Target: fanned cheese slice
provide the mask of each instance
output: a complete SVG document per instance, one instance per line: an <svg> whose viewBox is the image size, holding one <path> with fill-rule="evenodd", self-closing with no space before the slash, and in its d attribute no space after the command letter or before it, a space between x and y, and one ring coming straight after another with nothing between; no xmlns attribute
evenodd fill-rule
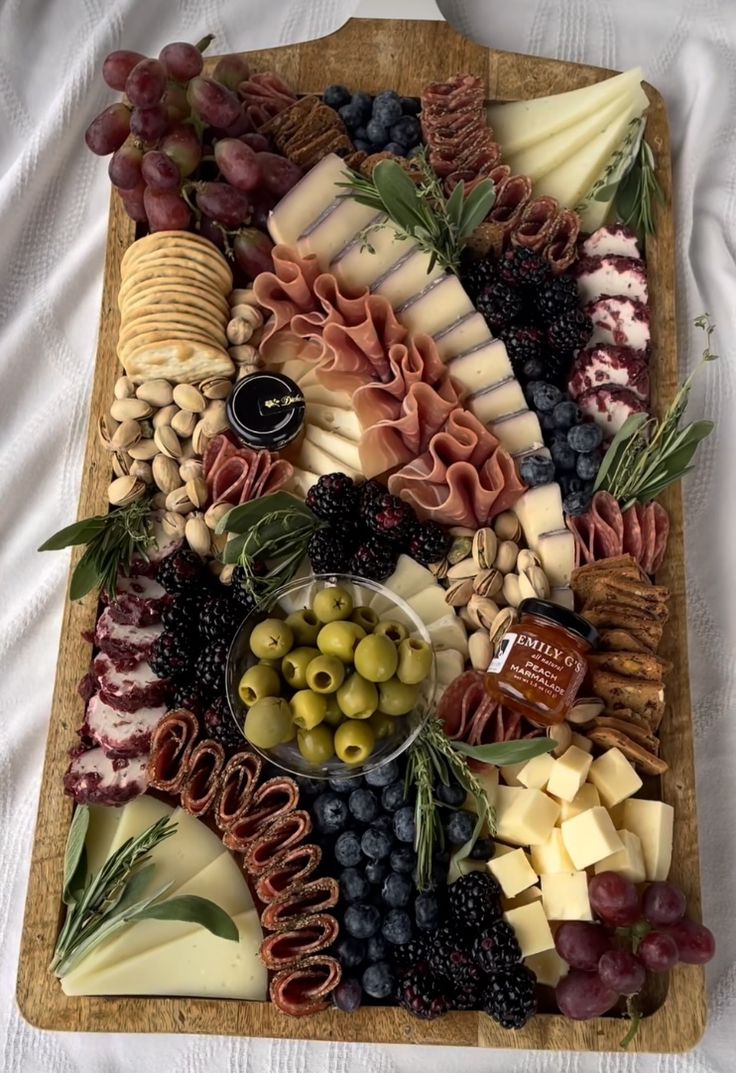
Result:
<svg viewBox="0 0 736 1073"><path fill-rule="evenodd" d="M356 413L353 409L319 403L311 403L308 408L307 419L309 424L335 433L349 440L356 442L360 440L362 429Z"/></svg>
<svg viewBox="0 0 736 1073"><path fill-rule="evenodd" d="M96 874L110 855L110 849L119 824L125 813L125 807L113 807L94 805L90 807L90 820L85 843L87 874Z"/></svg>
<svg viewBox="0 0 736 1073"><path fill-rule="evenodd" d="M336 432L311 423L306 426L306 441L315 445L337 460L342 465L349 466L350 472L354 471L361 472L361 462L357 444L351 439L347 439Z"/></svg>

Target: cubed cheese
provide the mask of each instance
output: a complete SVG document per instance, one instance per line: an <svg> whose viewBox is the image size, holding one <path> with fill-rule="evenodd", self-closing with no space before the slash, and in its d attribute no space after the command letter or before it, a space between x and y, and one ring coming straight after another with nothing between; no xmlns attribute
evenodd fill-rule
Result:
<svg viewBox="0 0 736 1073"><path fill-rule="evenodd" d="M630 798L624 802L622 827L638 836L641 842L647 881L665 880L669 873L672 855L674 811L671 805L658 801Z"/></svg>
<svg viewBox="0 0 736 1073"><path fill-rule="evenodd" d="M539 875L553 873L573 871L573 864L565 848L559 828L554 828L546 842L536 846L531 847L531 856L532 866Z"/></svg>
<svg viewBox="0 0 736 1073"><path fill-rule="evenodd" d="M555 987L559 982L569 971L569 967L554 948L531 956L525 959L524 963L535 975L539 984Z"/></svg>
<svg viewBox="0 0 736 1073"><path fill-rule="evenodd" d="M646 871L641 841L638 836L631 832L623 829L617 832L623 844L623 849L596 863L594 867L595 874L605 871L613 871L621 874L634 883L644 882L646 878Z"/></svg>
<svg viewBox="0 0 736 1073"><path fill-rule="evenodd" d="M609 749L593 761L588 777L590 782L598 789L603 804L609 808L618 804L638 791L642 785L642 780L621 750L615 747Z"/></svg>
<svg viewBox="0 0 736 1073"><path fill-rule="evenodd" d="M554 761L547 783L548 792L561 800L571 802L575 797L586 779L592 763L592 757L575 746L570 746L561 757Z"/></svg>
<svg viewBox="0 0 736 1073"><path fill-rule="evenodd" d="M589 783L584 783L571 802L561 801L560 823L572 818L585 811L601 804L599 793L595 787Z"/></svg>
<svg viewBox="0 0 736 1073"><path fill-rule="evenodd" d="M586 871L569 871L571 872L545 874L541 878L542 901L545 913L549 920L577 920L588 921L593 919L588 896L588 879Z"/></svg>
<svg viewBox="0 0 736 1073"><path fill-rule="evenodd" d="M534 885L521 892L513 898L502 898L502 904L504 912L512 910L522 906L531 904L536 901L541 901L542 896L541 887Z"/></svg>
<svg viewBox="0 0 736 1073"><path fill-rule="evenodd" d="M501 776L506 784L511 787L515 787L520 788L522 785L518 778L518 774L526 766L526 762L503 766L500 769Z"/></svg>
<svg viewBox="0 0 736 1073"><path fill-rule="evenodd" d="M529 904L504 912L504 919L513 927L521 949L522 956L525 957L554 948L554 938L544 911L542 904L538 899Z"/></svg>
<svg viewBox="0 0 736 1073"><path fill-rule="evenodd" d="M564 845L576 869L581 870L622 849L623 844L605 808L601 806L597 806L563 822L561 828Z"/></svg>
<svg viewBox="0 0 736 1073"><path fill-rule="evenodd" d="M521 789L499 786L497 792L496 803L497 819L496 828L498 837L504 841L523 846L543 843L548 839L559 815L559 805L543 792L535 789Z"/></svg>
<svg viewBox="0 0 736 1073"><path fill-rule="evenodd" d="M472 872L487 872L487 862L466 857L459 861L454 862L458 873L461 875L466 875Z"/></svg>
<svg viewBox="0 0 736 1073"><path fill-rule="evenodd" d="M525 539L530 548L536 548L542 534L565 529L560 486L556 483L529 488L514 505L514 510L522 527Z"/></svg>
<svg viewBox="0 0 736 1073"><path fill-rule="evenodd" d="M519 782L526 788L545 789L555 763L555 759L549 752L538 756L527 762L518 773L517 777Z"/></svg>
<svg viewBox="0 0 736 1073"><path fill-rule="evenodd" d="M571 740L571 744L588 753L592 753L593 745L591 739L584 735L573 731Z"/></svg>
<svg viewBox="0 0 736 1073"><path fill-rule="evenodd" d="M540 559L542 567L551 585L556 588L562 588L569 586L574 565L575 549L575 541L574 534L568 530L547 533L540 536L536 549Z"/></svg>
<svg viewBox="0 0 736 1073"><path fill-rule="evenodd" d="M512 897L527 888L536 883L538 877L530 865L525 854L522 849L517 849L498 857L494 857L488 864L488 869L498 881L505 896Z"/></svg>

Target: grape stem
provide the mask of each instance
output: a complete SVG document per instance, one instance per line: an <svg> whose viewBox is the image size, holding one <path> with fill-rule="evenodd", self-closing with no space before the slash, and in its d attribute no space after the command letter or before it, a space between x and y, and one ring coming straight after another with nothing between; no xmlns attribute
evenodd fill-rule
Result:
<svg viewBox="0 0 736 1073"><path fill-rule="evenodd" d="M207 34L198 42L197 42L195 47L202 53L206 51L215 38L215 34Z"/></svg>
<svg viewBox="0 0 736 1073"><path fill-rule="evenodd" d="M641 1022L641 1012L639 1006L637 994L627 997L627 1012L631 1022L628 1030L620 1042L620 1047L625 1050L638 1034Z"/></svg>
<svg viewBox="0 0 736 1073"><path fill-rule="evenodd" d="M190 191L198 188L196 183L185 183L181 185L180 193L183 199L195 215L198 225L201 221L202 213L194 201L189 196Z"/></svg>

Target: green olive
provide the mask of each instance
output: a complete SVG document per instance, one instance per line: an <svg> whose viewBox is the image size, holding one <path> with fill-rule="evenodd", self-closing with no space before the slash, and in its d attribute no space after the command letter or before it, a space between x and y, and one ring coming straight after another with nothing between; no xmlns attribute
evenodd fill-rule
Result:
<svg viewBox="0 0 736 1073"><path fill-rule="evenodd" d="M399 716L407 714L415 707L418 694L418 686L401 682L398 678L394 677L380 684L378 688L379 692L378 710L390 716Z"/></svg>
<svg viewBox="0 0 736 1073"><path fill-rule="evenodd" d="M261 666L273 668L275 670L279 671L281 666L281 659L267 659L261 659L258 661L258 665Z"/></svg>
<svg viewBox="0 0 736 1073"><path fill-rule="evenodd" d="M370 717L369 724L374 732L376 740L382 740L391 736L396 730L399 724L390 716L379 710L378 710Z"/></svg>
<svg viewBox="0 0 736 1073"><path fill-rule="evenodd" d="M309 646L314 645L320 628L320 624L314 612L308 608L293 612L286 617L285 622L292 630L297 646Z"/></svg>
<svg viewBox="0 0 736 1073"><path fill-rule="evenodd" d="M398 658L396 646L386 636L371 634L360 641L355 650L354 664L357 672L369 681L376 682L386 681L396 673Z"/></svg>
<svg viewBox="0 0 736 1073"><path fill-rule="evenodd" d="M275 618L268 618L257 624L253 629L250 636L250 649L258 659L279 659L286 655L293 646L294 638L292 630L283 620Z"/></svg>
<svg viewBox="0 0 736 1073"><path fill-rule="evenodd" d="M343 713L351 719L368 719L376 709L378 702L378 692L374 683L367 680L357 673L352 673L337 691L337 702Z"/></svg>
<svg viewBox="0 0 736 1073"><path fill-rule="evenodd" d="M340 660L333 656L320 655L312 659L306 670L306 686L317 693L324 694L335 693L342 684L345 674L345 666Z"/></svg>
<svg viewBox="0 0 736 1073"><path fill-rule="evenodd" d="M264 697L251 706L246 715L244 726L245 738L260 749L270 749L291 739L293 732L291 709L287 701L280 697Z"/></svg>
<svg viewBox="0 0 736 1073"><path fill-rule="evenodd" d="M336 694L325 695L326 705L326 710L324 718L324 722L333 727L337 726L343 721L344 716L338 704Z"/></svg>
<svg viewBox="0 0 736 1073"><path fill-rule="evenodd" d="M370 757L375 745L375 735L373 729L367 721L359 721L348 719L336 729L334 737L334 748L337 755L344 763L351 765L363 763Z"/></svg>
<svg viewBox="0 0 736 1073"><path fill-rule="evenodd" d="M335 656L347 665L353 663L355 650L358 644L366 635L366 631L359 625L350 621L335 621L322 626L317 638L317 646L322 654Z"/></svg>
<svg viewBox="0 0 736 1073"><path fill-rule="evenodd" d="M325 717L327 704L324 696L307 689L303 689L294 693L290 702L293 715L293 721L298 730L309 730L315 727L323 721Z"/></svg>
<svg viewBox="0 0 736 1073"><path fill-rule="evenodd" d="M416 638L407 638L398 645L398 664L397 675L401 682L408 684L417 684L423 681L430 674L432 667L432 650L430 645L423 640Z"/></svg>
<svg viewBox="0 0 736 1073"><path fill-rule="evenodd" d="M336 586L328 586L315 595L311 609L320 622L324 624L349 618L353 610L353 600L349 593L343 588Z"/></svg>
<svg viewBox="0 0 736 1073"><path fill-rule="evenodd" d="M397 645L409 635L407 627L403 624L396 621L386 620L379 623L375 628L373 632L378 635L384 636Z"/></svg>
<svg viewBox="0 0 736 1073"><path fill-rule="evenodd" d="M283 659L281 663L281 672L288 685L295 689L303 689L306 685L306 671L309 664L319 653L316 648L308 647L300 647L291 650Z"/></svg>
<svg viewBox="0 0 736 1073"><path fill-rule="evenodd" d="M372 632L375 628L379 621L377 612L372 608L368 606L359 606L354 608L351 616L351 621L362 627L366 633Z"/></svg>
<svg viewBox="0 0 736 1073"><path fill-rule="evenodd" d="M310 763L317 765L325 763L334 756L333 734L328 726L321 724L311 729L297 731L297 745L302 756Z"/></svg>
<svg viewBox="0 0 736 1073"><path fill-rule="evenodd" d="M246 706L251 706L257 701L267 696L275 697L281 694L281 681L279 675L273 668L258 664L250 668L243 674L238 687L239 696Z"/></svg>

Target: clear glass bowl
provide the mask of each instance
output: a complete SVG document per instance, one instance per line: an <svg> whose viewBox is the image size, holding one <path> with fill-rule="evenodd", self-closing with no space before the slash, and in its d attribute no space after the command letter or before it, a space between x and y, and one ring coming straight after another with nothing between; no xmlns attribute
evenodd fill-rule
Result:
<svg viewBox="0 0 736 1073"><path fill-rule="evenodd" d="M379 583L349 575L312 575L288 583L275 593L268 606L257 612L250 612L239 628L229 650L226 672L226 693L231 712L241 735L247 709L239 695L238 686L243 673L258 661L250 650L249 639L255 625L267 617L285 617L293 611L309 606L317 592L326 586L337 585L346 589L353 598L354 606L372 605L382 619L398 620L406 626L410 635L431 644L430 636L423 622L406 602ZM390 737L378 740L370 757L364 764L348 765L336 757L321 765L314 765L305 760L294 741L266 750L249 745L269 762L290 774L318 779L357 777L399 756L416 737L430 709L435 693L436 671L434 657L430 674L420 686L417 706L410 714L393 719L396 729Z"/></svg>

